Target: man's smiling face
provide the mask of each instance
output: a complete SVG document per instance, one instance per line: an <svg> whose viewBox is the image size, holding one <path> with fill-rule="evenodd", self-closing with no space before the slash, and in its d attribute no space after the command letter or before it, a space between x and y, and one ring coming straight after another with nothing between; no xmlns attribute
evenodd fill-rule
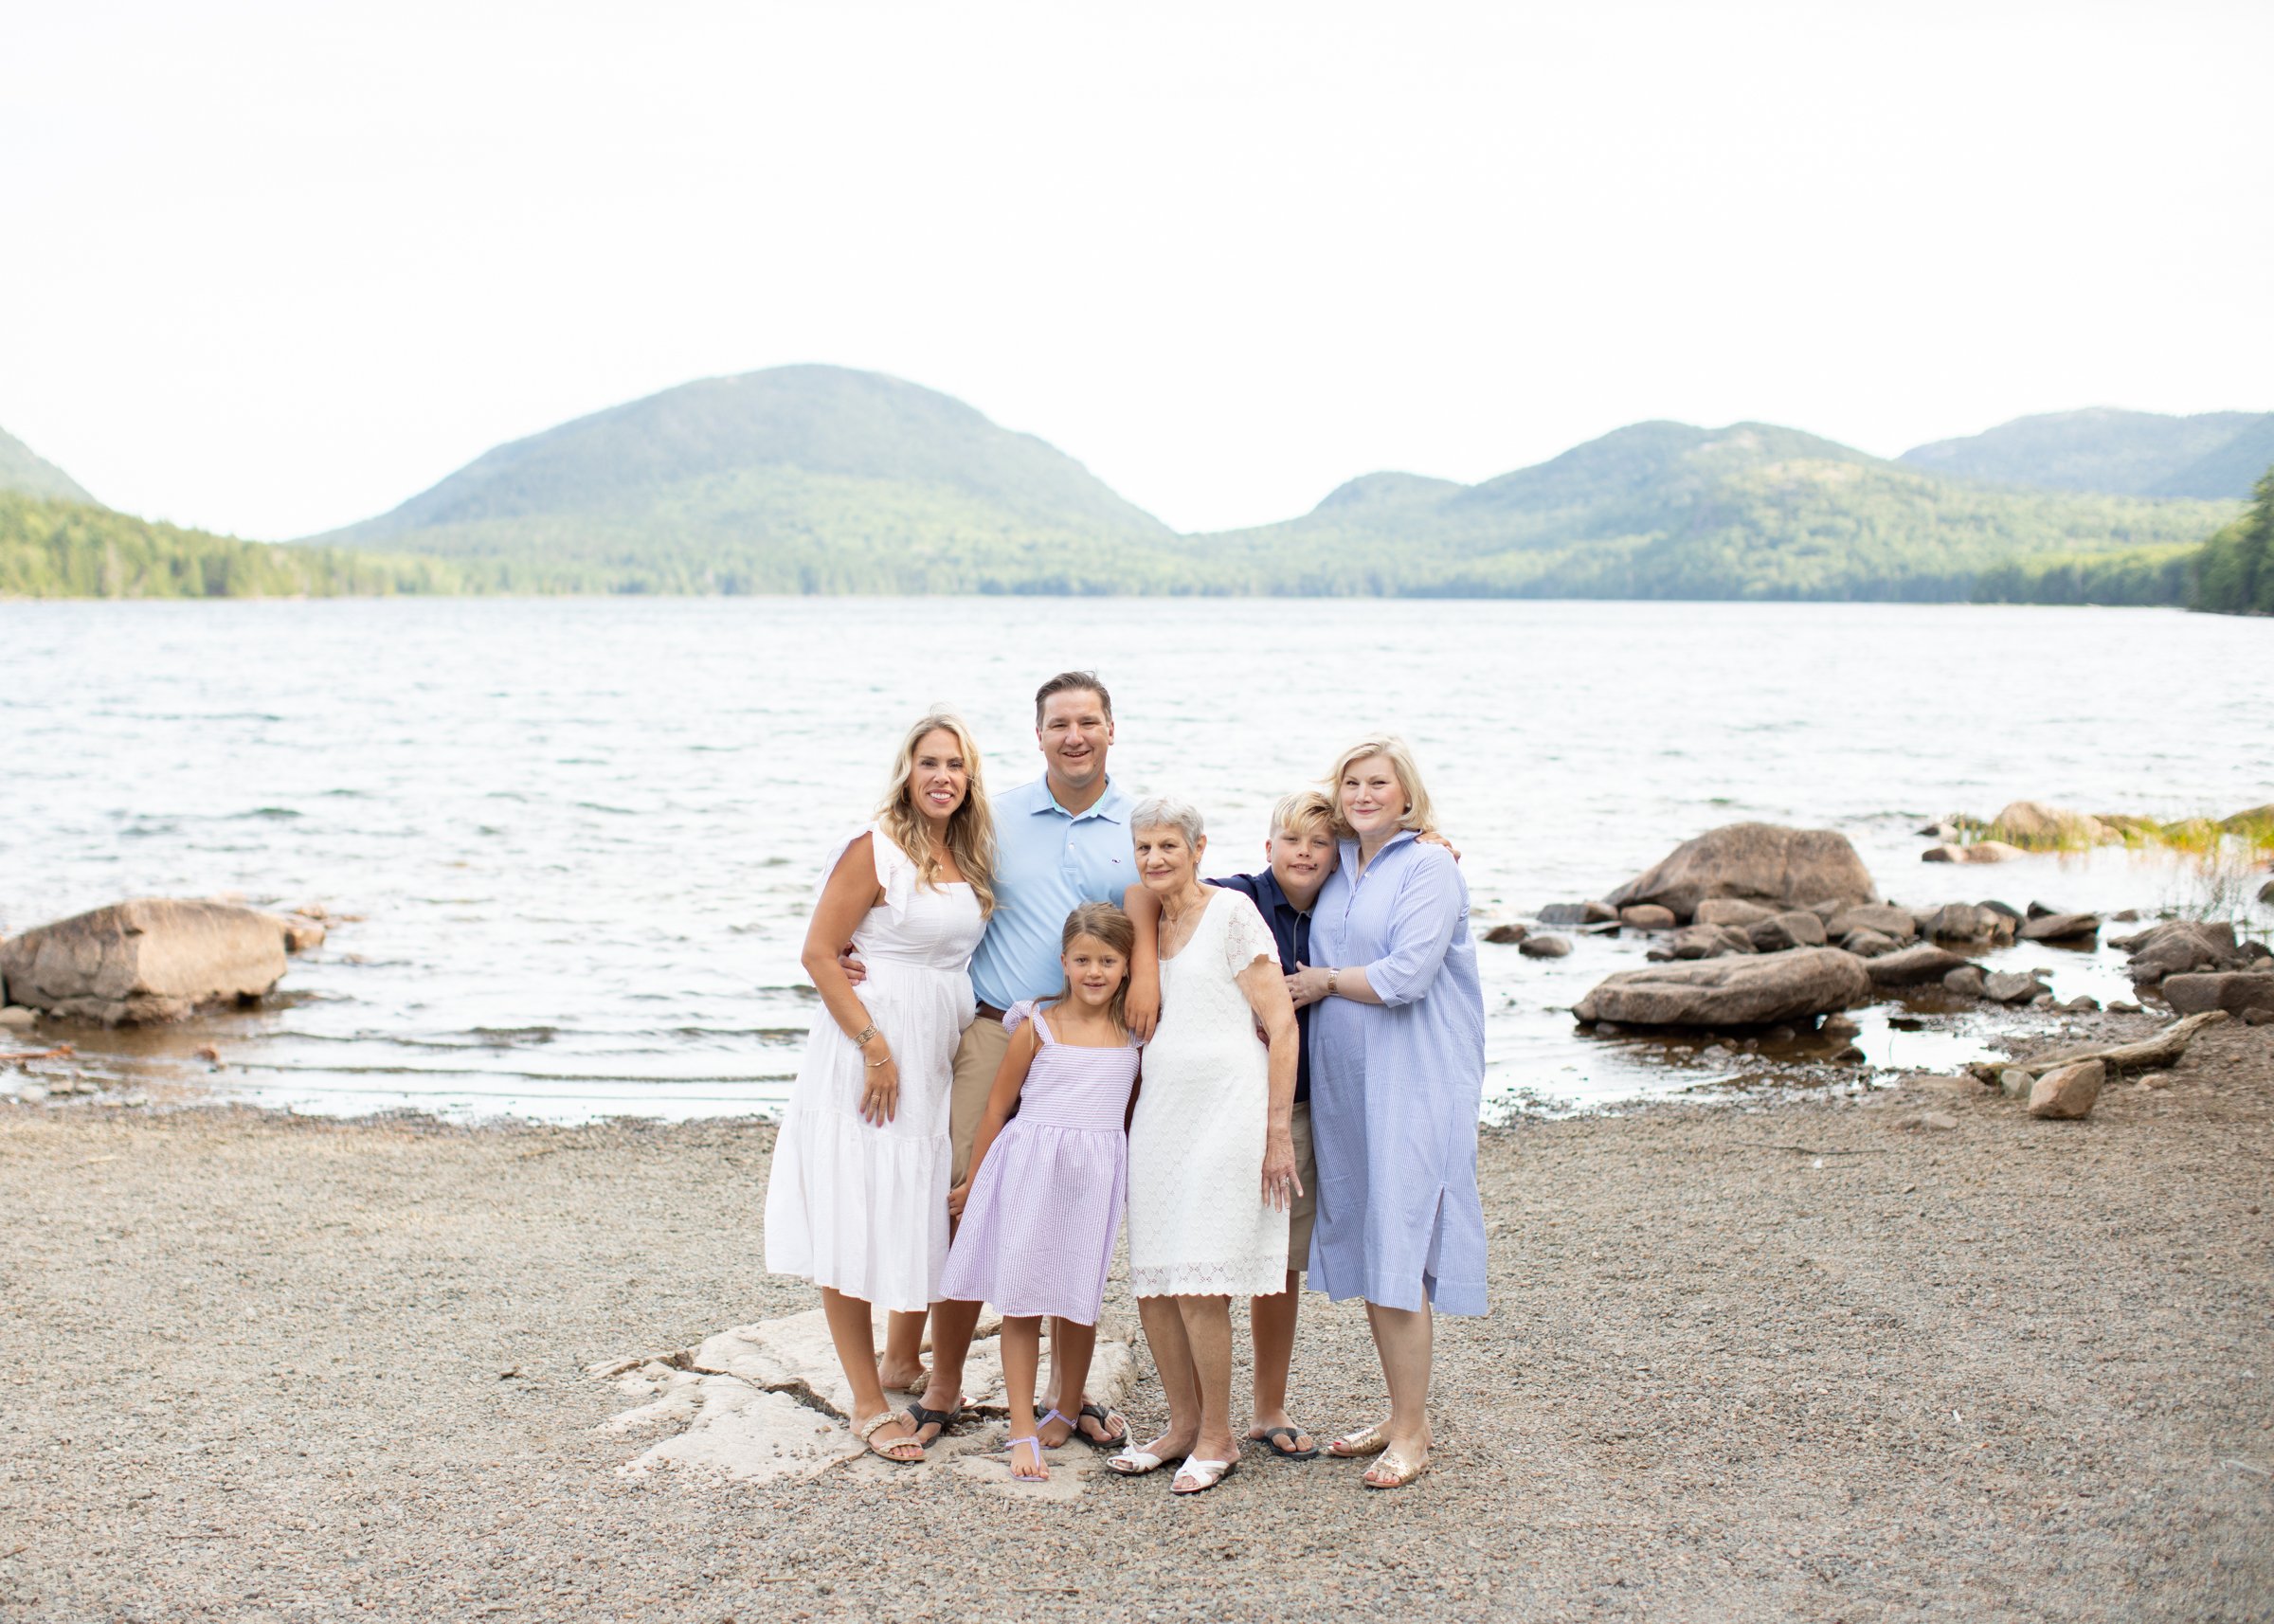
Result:
<svg viewBox="0 0 2274 1624"><path fill-rule="evenodd" d="M1103 775L1114 731L1101 695L1091 690L1068 689L1052 695L1044 701L1037 736L1052 780L1077 793L1088 790Z"/></svg>

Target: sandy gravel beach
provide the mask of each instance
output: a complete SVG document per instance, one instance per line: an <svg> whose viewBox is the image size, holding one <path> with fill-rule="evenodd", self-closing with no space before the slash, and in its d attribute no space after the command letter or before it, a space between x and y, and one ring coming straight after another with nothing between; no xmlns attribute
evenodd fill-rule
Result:
<svg viewBox="0 0 2274 1624"><path fill-rule="evenodd" d="M1440 1325L1437 1466L1411 1491L1367 1495L1351 1466L1250 1458L1219 1491L1172 1502L1164 1478L1092 1485L1072 1505L1015 1502L972 1482L845 1468L791 1489L617 1476L638 1444L594 1431L623 1400L582 1367L811 1305L804 1288L759 1272L759 1221L771 1129L761 1123L464 1129L415 1119L343 1124L237 1111L0 1106L0 1298L8 1443L0 1457L0 1616L38 1619L767 1619L801 1616L1275 1618L1375 1614L1456 1618L2267 1619L2274 1599L2274 1029L2226 1026L2200 1039L2169 1090L2117 1087L2084 1125L2038 1123L1979 1092L1531 1123L1488 1133L1482 1154L1496 1305L1489 1319ZM1310 1298L1296 1361L1296 1413L1322 1431L1364 1419L1378 1384L1359 1311ZM1957 1116L1953 1128L1905 1127L1927 1106ZM1130 1405L1141 1425L1161 1414L1149 1380Z"/></svg>

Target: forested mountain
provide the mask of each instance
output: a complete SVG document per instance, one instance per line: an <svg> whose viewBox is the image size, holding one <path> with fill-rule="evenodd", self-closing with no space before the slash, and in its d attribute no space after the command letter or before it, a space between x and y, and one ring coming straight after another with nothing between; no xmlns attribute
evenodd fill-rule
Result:
<svg viewBox="0 0 2274 1624"><path fill-rule="evenodd" d="M2161 497L2247 500L2259 474L2274 461L2274 413L2224 412L2178 416L2103 407L2023 417L1977 435L1928 443L1904 453L1899 460L1927 472L2012 485Z"/></svg>
<svg viewBox="0 0 2274 1624"><path fill-rule="evenodd" d="M12 492L39 497L54 497L85 504L94 504L96 499L60 468L35 454L23 442L0 429L0 492Z"/></svg>
<svg viewBox="0 0 2274 1624"><path fill-rule="evenodd" d="M494 449L389 514L316 540L397 548L485 563L509 588L754 592L1110 589L1171 585L1145 555L1174 545L1171 532L1040 439L1002 428L961 401L893 378L828 366L796 366L688 384Z"/></svg>
<svg viewBox="0 0 2274 1624"><path fill-rule="evenodd" d="M459 572L438 560L391 558L368 552L257 543L147 521L84 503L0 492L0 597L170 598L366 595L459 590Z"/></svg>
<svg viewBox="0 0 2274 1624"><path fill-rule="evenodd" d="M1043 442L1002 429L955 399L888 377L827 367L793 367L684 386L496 449L387 515L317 539L442 556L492 586L530 591L862 592L1007 591L1964 599L1981 568L2035 554L2088 554L2196 542L2233 514L2234 506L2019 491L1937 478L1796 430L1755 424L1712 430L1670 423L1636 424L1542 463L1471 486L1402 472L1351 479L1301 518L1247 531L1179 537Z"/></svg>
<svg viewBox="0 0 2274 1624"><path fill-rule="evenodd" d="M1537 465L1467 487L1383 475L1353 482L1299 520L1208 538L1218 573L1239 588L1298 592L1645 598L1965 599L1981 568L2035 554L2094 553L2196 542L2233 512L2233 506L2002 489L1935 478L1794 429L1749 423L1714 430L1661 421L1625 427ZM1351 491L1379 491L1377 500L1348 500Z"/></svg>

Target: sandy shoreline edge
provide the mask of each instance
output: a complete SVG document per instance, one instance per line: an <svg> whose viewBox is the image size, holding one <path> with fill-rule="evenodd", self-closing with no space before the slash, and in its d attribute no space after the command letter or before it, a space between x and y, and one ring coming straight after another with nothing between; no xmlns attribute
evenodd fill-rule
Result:
<svg viewBox="0 0 2274 1624"><path fill-rule="evenodd" d="M793 1489L720 1487L684 1473L631 1484L615 1472L639 1446L595 1431L622 1402L583 1367L811 1306L804 1287L762 1273L759 1221L772 1126L762 1121L459 1126L402 1113L347 1122L224 1107L161 1112L0 1105L0 1198L10 1217L0 1345L17 1446L0 1459L0 1609L29 1618L424 1616L748 1618L864 1615L1063 1616L1109 1606L1175 1617L1353 1615L1399 1597L1431 1616L2266 1618L2274 1600L2274 1028L2206 1032L2166 1090L2114 1088L2085 1124L2036 1123L1994 1097L1899 1091L1864 1100L1650 1109L1485 1129L1480 1158L1492 1245L1492 1314L1440 1325L1439 1467L1407 1493L1368 1497L1344 1467L1255 1460L1203 1505L1175 1504L1145 1484L1090 1486L1074 1505L1016 1504L971 1483L844 1468ZM1307 1296L1294 1383L1298 1414L1321 1428L1364 1419L1378 1389L1360 1313ZM1160 1413L1149 1379L1130 1401L1141 1422ZM1930 1107L1956 1128L1906 1128Z"/></svg>

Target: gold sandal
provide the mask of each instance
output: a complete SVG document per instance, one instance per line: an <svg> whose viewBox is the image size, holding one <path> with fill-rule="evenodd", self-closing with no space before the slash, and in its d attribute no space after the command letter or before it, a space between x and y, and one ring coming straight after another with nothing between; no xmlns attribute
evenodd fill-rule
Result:
<svg viewBox="0 0 2274 1624"><path fill-rule="evenodd" d="M1389 1440L1389 1423L1385 1420L1333 1439L1327 1444L1327 1453L1339 1458L1358 1458L1381 1453L1387 1449Z"/></svg>
<svg viewBox="0 0 2274 1624"><path fill-rule="evenodd" d="M884 1441L881 1445L873 1441L874 1435L883 1425L908 1419L902 1413L888 1409L871 1417L857 1429L857 1435L870 1453L895 1464L918 1464L924 1459L925 1446L922 1440L911 1435ZM917 1452L912 1455L897 1454L888 1452L911 1446Z"/></svg>
<svg viewBox="0 0 2274 1624"><path fill-rule="evenodd" d="M1427 1459L1418 1464L1410 1464L1395 1451L1385 1451L1361 1480L1368 1490L1383 1490L1400 1489L1410 1486L1427 1470ZM1377 1474L1388 1473L1386 1480L1377 1481Z"/></svg>

